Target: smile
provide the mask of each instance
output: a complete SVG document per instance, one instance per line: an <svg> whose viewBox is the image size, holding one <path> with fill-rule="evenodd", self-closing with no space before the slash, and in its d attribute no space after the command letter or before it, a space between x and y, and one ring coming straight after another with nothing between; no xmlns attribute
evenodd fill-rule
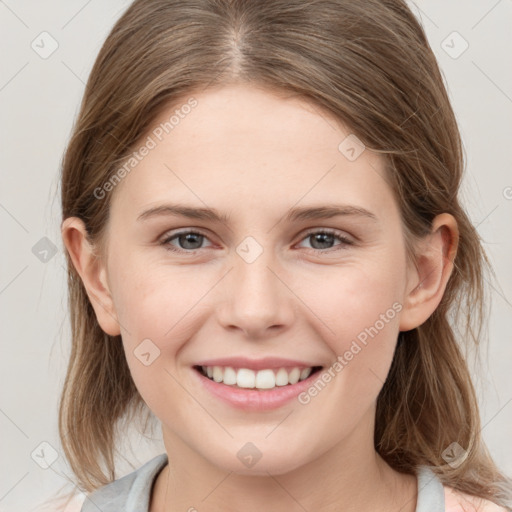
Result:
<svg viewBox="0 0 512 512"><path fill-rule="evenodd" d="M250 369L242 367L213 365L196 365L192 367L193 372L202 388L209 396L213 396L231 407L254 413L277 409L296 400L299 394L306 390L324 367L320 366L313 366L307 367L302 364L301 366L284 366L272 368L266 368L261 365L259 369Z"/></svg>
<svg viewBox="0 0 512 512"><path fill-rule="evenodd" d="M240 388L266 390L295 384L306 379L312 374L320 370L321 366L309 367L292 367L288 368L282 367L278 369L263 369L256 371L246 368L236 368L229 366L195 366L194 368L212 381L223 384Z"/></svg>

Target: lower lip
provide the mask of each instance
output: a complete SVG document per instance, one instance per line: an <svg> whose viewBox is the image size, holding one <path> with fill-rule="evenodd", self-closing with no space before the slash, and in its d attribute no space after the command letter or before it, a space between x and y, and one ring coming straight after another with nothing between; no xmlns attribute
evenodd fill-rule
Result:
<svg viewBox="0 0 512 512"><path fill-rule="evenodd" d="M298 396L301 392L305 391L318 376L321 370L312 374L307 378L292 385L288 385L265 390L260 390L253 388L246 389L231 386L216 382L203 375L200 371L193 369L193 371L198 377L203 386L214 395L230 405L243 410L254 411L261 411L279 408Z"/></svg>

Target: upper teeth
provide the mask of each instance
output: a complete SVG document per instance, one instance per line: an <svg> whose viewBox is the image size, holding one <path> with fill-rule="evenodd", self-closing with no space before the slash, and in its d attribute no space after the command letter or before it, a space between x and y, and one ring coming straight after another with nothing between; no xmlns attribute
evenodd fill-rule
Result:
<svg viewBox="0 0 512 512"><path fill-rule="evenodd" d="M237 370L232 367L208 366L202 366L203 372L211 379L217 382L222 382L228 385L236 385L242 388L247 388L270 389L276 386L283 386L296 383L300 380L306 379L312 371L312 367L301 369L298 367L293 368L289 371L284 368L280 368L276 373L271 369L260 370L256 372L250 369L245 368L241 368Z"/></svg>

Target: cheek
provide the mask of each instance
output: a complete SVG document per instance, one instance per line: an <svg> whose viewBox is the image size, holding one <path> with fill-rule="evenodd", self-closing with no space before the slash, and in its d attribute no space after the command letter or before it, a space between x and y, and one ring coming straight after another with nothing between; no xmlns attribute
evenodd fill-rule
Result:
<svg viewBox="0 0 512 512"><path fill-rule="evenodd" d="M403 277L395 267L400 266L381 258L377 258L373 261L362 264L356 263L342 267L325 275L323 279L313 278L306 280L307 284L301 286L301 294L326 326L332 331L330 337L340 341L355 337L360 332L376 323L385 314L387 323L398 324L396 304L400 304L403 298L400 292L403 288Z"/></svg>
<svg viewBox="0 0 512 512"><path fill-rule="evenodd" d="M402 309L403 271L402 261L396 254L380 255L373 260L361 265L354 264L343 268L323 280L321 289L311 286L302 292L321 321L322 336L334 353L333 359L339 361L331 373L344 376L337 381L350 381L352 392L347 387L344 392L375 395L383 384L392 361L398 335L400 314Z"/></svg>
<svg viewBox="0 0 512 512"><path fill-rule="evenodd" d="M174 368L174 360L184 345L196 332L204 320L205 307L206 301L200 301L213 286L214 282L209 281L207 275L192 281L190 271L186 272L179 268L166 265L149 265L148 262L132 256L121 264L122 271L118 272L113 280L114 300L117 315L122 328L122 337L128 362L136 380L140 372L140 355L149 352L151 358L158 354L151 366L155 369L161 367L166 360L165 367L172 372Z"/></svg>
<svg viewBox="0 0 512 512"><path fill-rule="evenodd" d="M136 387L150 409L154 412L160 410L164 402L162 390L167 388L179 393L179 388L172 377L176 375L173 361L189 333L184 331L187 325L187 309L191 309L186 298L187 291L178 280L171 278L171 271L153 268L135 261L123 261L122 272L118 273L113 281L114 301L118 318L122 328L122 341L128 366Z"/></svg>
<svg viewBox="0 0 512 512"><path fill-rule="evenodd" d="M183 308L188 296L193 294L194 286L186 286L177 269L161 263L156 264L144 257L143 251L137 252L132 246L125 249L111 252L111 261L117 264L112 266L112 286L115 308L120 321L131 334L143 335L148 337L152 336L159 338L170 329L175 318Z"/></svg>

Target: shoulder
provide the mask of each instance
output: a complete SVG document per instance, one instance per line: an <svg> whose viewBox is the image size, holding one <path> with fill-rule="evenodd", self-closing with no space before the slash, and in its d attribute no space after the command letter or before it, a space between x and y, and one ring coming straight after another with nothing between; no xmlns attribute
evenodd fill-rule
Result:
<svg viewBox="0 0 512 512"><path fill-rule="evenodd" d="M483 498L479 498L456 490L448 486L444 486L445 496L445 512L509 512L505 508L500 506L489 500Z"/></svg>
<svg viewBox="0 0 512 512"><path fill-rule="evenodd" d="M147 510L150 501L151 487L153 481L158 472L167 464L167 456L165 453L157 456L148 461L141 467L132 472L97 489L87 496L82 507L81 512L98 512L99 509L103 512L116 512L130 508L130 510Z"/></svg>

